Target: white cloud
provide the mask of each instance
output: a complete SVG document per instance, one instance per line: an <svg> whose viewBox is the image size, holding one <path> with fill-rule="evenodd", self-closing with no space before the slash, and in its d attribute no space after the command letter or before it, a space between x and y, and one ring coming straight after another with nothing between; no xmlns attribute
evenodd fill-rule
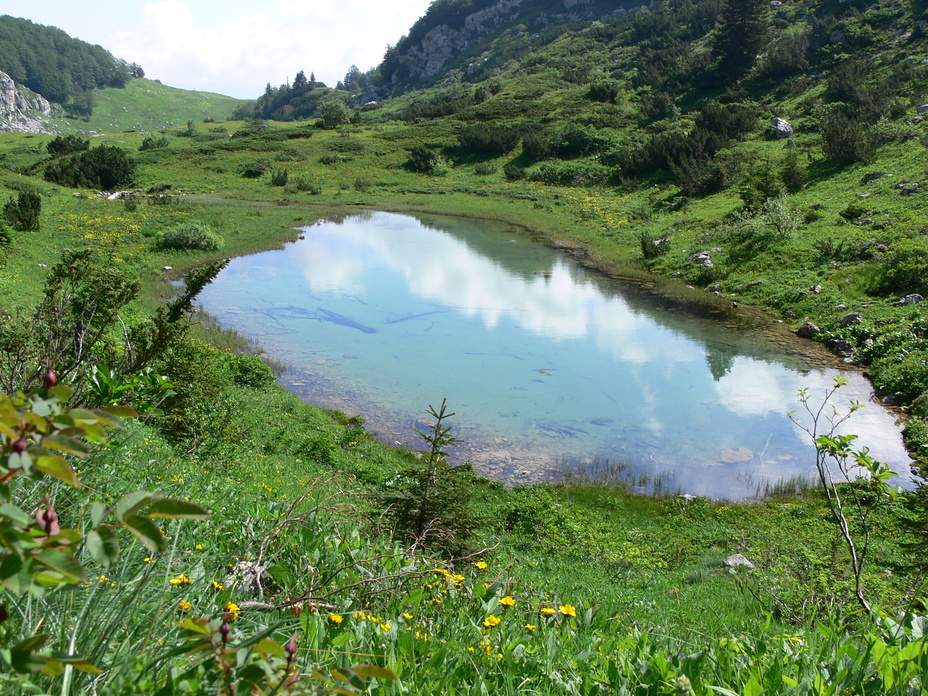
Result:
<svg viewBox="0 0 928 696"><path fill-rule="evenodd" d="M211 9L196 0L162 0L144 6L131 24L112 33L104 44L113 54L142 65L148 76L179 87L223 91L241 97L258 97L267 81L275 86L292 79L301 68L333 87L353 63L364 71L379 63L388 44L397 42L427 7L429 0L404 0L388 3L365 0L349 0L317 2L273 2L262 7L251 3L228 3L220 10Z"/></svg>

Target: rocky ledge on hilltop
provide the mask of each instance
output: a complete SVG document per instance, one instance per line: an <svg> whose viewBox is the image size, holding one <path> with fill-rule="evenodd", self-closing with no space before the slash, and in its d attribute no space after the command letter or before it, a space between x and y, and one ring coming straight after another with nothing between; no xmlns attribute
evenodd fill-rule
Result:
<svg viewBox="0 0 928 696"><path fill-rule="evenodd" d="M52 115L52 105L40 95L30 95L24 90L18 87L10 76L0 71L0 132L19 132L49 134L47 118Z"/></svg>

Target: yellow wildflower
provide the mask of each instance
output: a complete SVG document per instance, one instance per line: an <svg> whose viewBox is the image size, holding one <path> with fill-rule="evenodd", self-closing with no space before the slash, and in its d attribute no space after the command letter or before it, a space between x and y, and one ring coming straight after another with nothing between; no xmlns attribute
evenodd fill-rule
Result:
<svg viewBox="0 0 928 696"><path fill-rule="evenodd" d="M224 584L221 583L215 580L212 580L212 586L217 590L221 591L225 589Z"/></svg>
<svg viewBox="0 0 928 696"><path fill-rule="evenodd" d="M480 570L484 570L488 568L488 564L483 561L479 561L474 563L475 567Z"/></svg>
<svg viewBox="0 0 928 696"><path fill-rule="evenodd" d="M528 631L533 633L536 630L537 626L533 624L527 624L523 627Z"/></svg>
<svg viewBox="0 0 928 696"><path fill-rule="evenodd" d="M384 632L389 631L391 627L389 623L382 623L381 622L380 627Z"/></svg>
<svg viewBox="0 0 928 696"><path fill-rule="evenodd" d="M179 600L178 606L181 610L188 611L192 609L191 603L185 599Z"/></svg>
<svg viewBox="0 0 928 696"><path fill-rule="evenodd" d="M225 606L225 611L230 614L232 619L237 619L240 611L240 607L235 603L231 601L228 601Z"/></svg>
<svg viewBox="0 0 928 696"><path fill-rule="evenodd" d="M410 613L404 613L402 617L408 621L413 619L413 615Z"/></svg>
<svg viewBox="0 0 928 696"><path fill-rule="evenodd" d="M179 575L169 579L169 583L176 586L191 584L190 578L184 574Z"/></svg>
<svg viewBox="0 0 928 696"><path fill-rule="evenodd" d="M499 602L502 605L508 607L514 607L516 603L513 597L507 595L500 599Z"/></svg>
<svg viewBox="0 0 928 696"><path fill-rule="evenodd" d="M489 628L495 627L501 623L501 619L491 614L485 618L483 623L484 627Z"/></svg>
<svg viewBox="0 0 928 696"><path fill-rule="evenodd" d="M343 616L335 613L330 612L328 616L328 620L332 623L336 625L340 625L343 621Z"/></svg>
<svg viewBox="0 0 928 696"><path fill-rule="evenodd" d="M553 616L556 612L557 611L553 608L549 607L544 607L540 610L543 615L548 617Z"/></svg>
<svg viewBox="0 0 928 696"><path fill-rule="evenodd" d="M572 617L576 617L576 611L575 607L569 604L564 604L559 607L559 611L562 615Z"/></svg>

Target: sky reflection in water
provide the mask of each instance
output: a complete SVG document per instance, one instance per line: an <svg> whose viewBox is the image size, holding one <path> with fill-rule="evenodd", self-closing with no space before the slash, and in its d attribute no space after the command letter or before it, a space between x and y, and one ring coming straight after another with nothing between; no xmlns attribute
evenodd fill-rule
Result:
<svg viewBox="0 0 928 696"><path fill-rule="evenodd" d="M603 469L605 460L627 462L635 474L665 474L668 486L688 493L727 497L751 496L763 483L814 472L814 448L785 414L798 407L796 392L806 386L817 401L837 374L754 336L668 308L634 287L615 284L505 226L448 218L369 213L319 223L306 228L303 239L283 249L235 259L200 298L204 308L229 326L258 339L270 354L292 366L282 382L310 402L365 416L369 428L392 441L415 444L415 427L424 428L424 408L448 397L457 436L465 441L455 452L457 459L473 461L477 470L513 483L550 479L561 466L579 464ZM893 415L875 403L854 415L849 429L880 458L907 474L907 460ZM870 384L852 371L838 401L870 401Z"/></svg>

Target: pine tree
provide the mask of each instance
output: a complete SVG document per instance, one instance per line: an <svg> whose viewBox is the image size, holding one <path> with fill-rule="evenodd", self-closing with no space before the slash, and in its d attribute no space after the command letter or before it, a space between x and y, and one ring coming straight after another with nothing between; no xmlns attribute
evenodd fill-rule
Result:
<svg viewBox="0 0 928 696"><path fill-rule="evenodd" d="M305 75L304 71L300 70L297 74L294 80L293 85L293 89L296 90L305 87L308 83L307 79Z"/></svg>
<svg viewBox="0 0 928 696"><path fill-rule="evenodd" d="M726 0L721 10L714 48L714 53L719 59L720 67L723 71L738 74L745 72L752 66L757 55L762 51L767 42L768 11L769 5L767 0Z"/></svg>

